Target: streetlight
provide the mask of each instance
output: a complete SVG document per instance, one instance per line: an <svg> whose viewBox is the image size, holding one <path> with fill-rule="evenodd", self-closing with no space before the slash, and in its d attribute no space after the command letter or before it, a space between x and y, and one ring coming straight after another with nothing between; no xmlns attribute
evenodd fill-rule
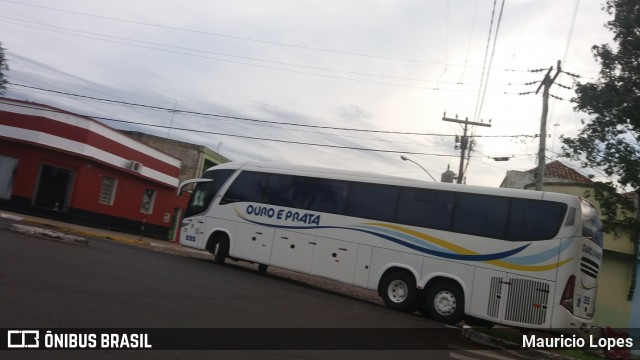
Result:
<svg viewBox="0 0 640 360"><path fill-rule="evenodd" d="M426 169L416 162L405 156L406 155L401 155L401 159L404 161L409 161L417 165L418 166L428 174L434 182L438 182L433 177Z"/></svg>

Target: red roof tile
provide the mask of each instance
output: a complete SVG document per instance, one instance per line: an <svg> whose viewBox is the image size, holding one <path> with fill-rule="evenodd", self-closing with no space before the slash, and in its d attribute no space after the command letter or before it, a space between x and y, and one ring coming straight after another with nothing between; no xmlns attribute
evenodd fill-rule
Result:
<svg viewBox="0 0 640 360"><path fill-rule="evenodd" d="M546 164L545 169L545 177L554 177L568 180L572 182L581 183L593 183L592 180L573 169L556 160L550 163ZM528 172L534 172L538 169L536 168L532 169L526 171Z"/></svg>

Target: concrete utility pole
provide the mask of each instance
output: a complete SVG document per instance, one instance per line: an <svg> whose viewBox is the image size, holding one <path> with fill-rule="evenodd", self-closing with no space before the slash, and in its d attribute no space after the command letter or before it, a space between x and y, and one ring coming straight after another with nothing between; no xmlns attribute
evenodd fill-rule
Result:
<svg viewBox="0 0 640 360"><path fill-rule="evenodd" d="M448 118L444 115L442 119L444 121L453 122L457 123L464 124L463 129L463 135L460 141L460 146L461 154L460 161L459 170L457 178L457 183L461 184L464 177L464 165L465 153L469 144L469 138L467 135L468 127L469 125L476 126L480 126L491 127L491 123L477 122L469 121L468 118L461 120L457 118Z"/></svg>
<svg viewBox="0 0 640 360"><path fill-rule="evenodd" d="M549 90L551 86L555 81L561 71L561 61L558 59L556 74L552 78L550 75L553 70L553 66L549 68L540 85L536 91L536 95L543 87L543 104L541 120L540 138L538 156L538 164L536 176L536 191L542 191L545 171L546 141L546 132L548 108Z"/></svg>

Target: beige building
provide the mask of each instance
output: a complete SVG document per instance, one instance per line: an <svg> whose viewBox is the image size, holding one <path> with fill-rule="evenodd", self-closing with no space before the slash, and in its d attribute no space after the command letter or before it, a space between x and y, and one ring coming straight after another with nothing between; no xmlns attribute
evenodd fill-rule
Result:
<svg viewBox="0 0 640 360"><path fill-rule="evenodd" d="M599 284L594 325L628 328L632 315L632 296L635 291L636 260L634 234L621 230L616 233L604 233L604 250L599 278ZM546 165L543 189L545 191L569 194L579 196L587 199L600 211L599 205L595 200L593 194L595 182L557 160ZM527 171L508 171L500 187L535 190L535 168Z"/></svg>
<svg viewBox="0 0 640 360"><path fill-rule="evenodd" d="M204 146L189 143L134 131L122 131L136 140L157 149L181 160L181 166L179 179L182 181L195 178L200 178L206 169L219 164L230 162L229 159Z"/></svg>

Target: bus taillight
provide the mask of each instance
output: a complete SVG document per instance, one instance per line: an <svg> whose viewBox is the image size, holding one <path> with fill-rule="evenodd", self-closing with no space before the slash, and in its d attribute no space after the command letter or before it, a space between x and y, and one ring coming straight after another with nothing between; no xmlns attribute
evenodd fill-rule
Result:
<svg viewBox="0 0 640 360"><path fill-rule="evenodd" d="M575 275L571 275L568 279L561 297L560 304L568 310L573 314L574 293L576 277Z"/></svg>

